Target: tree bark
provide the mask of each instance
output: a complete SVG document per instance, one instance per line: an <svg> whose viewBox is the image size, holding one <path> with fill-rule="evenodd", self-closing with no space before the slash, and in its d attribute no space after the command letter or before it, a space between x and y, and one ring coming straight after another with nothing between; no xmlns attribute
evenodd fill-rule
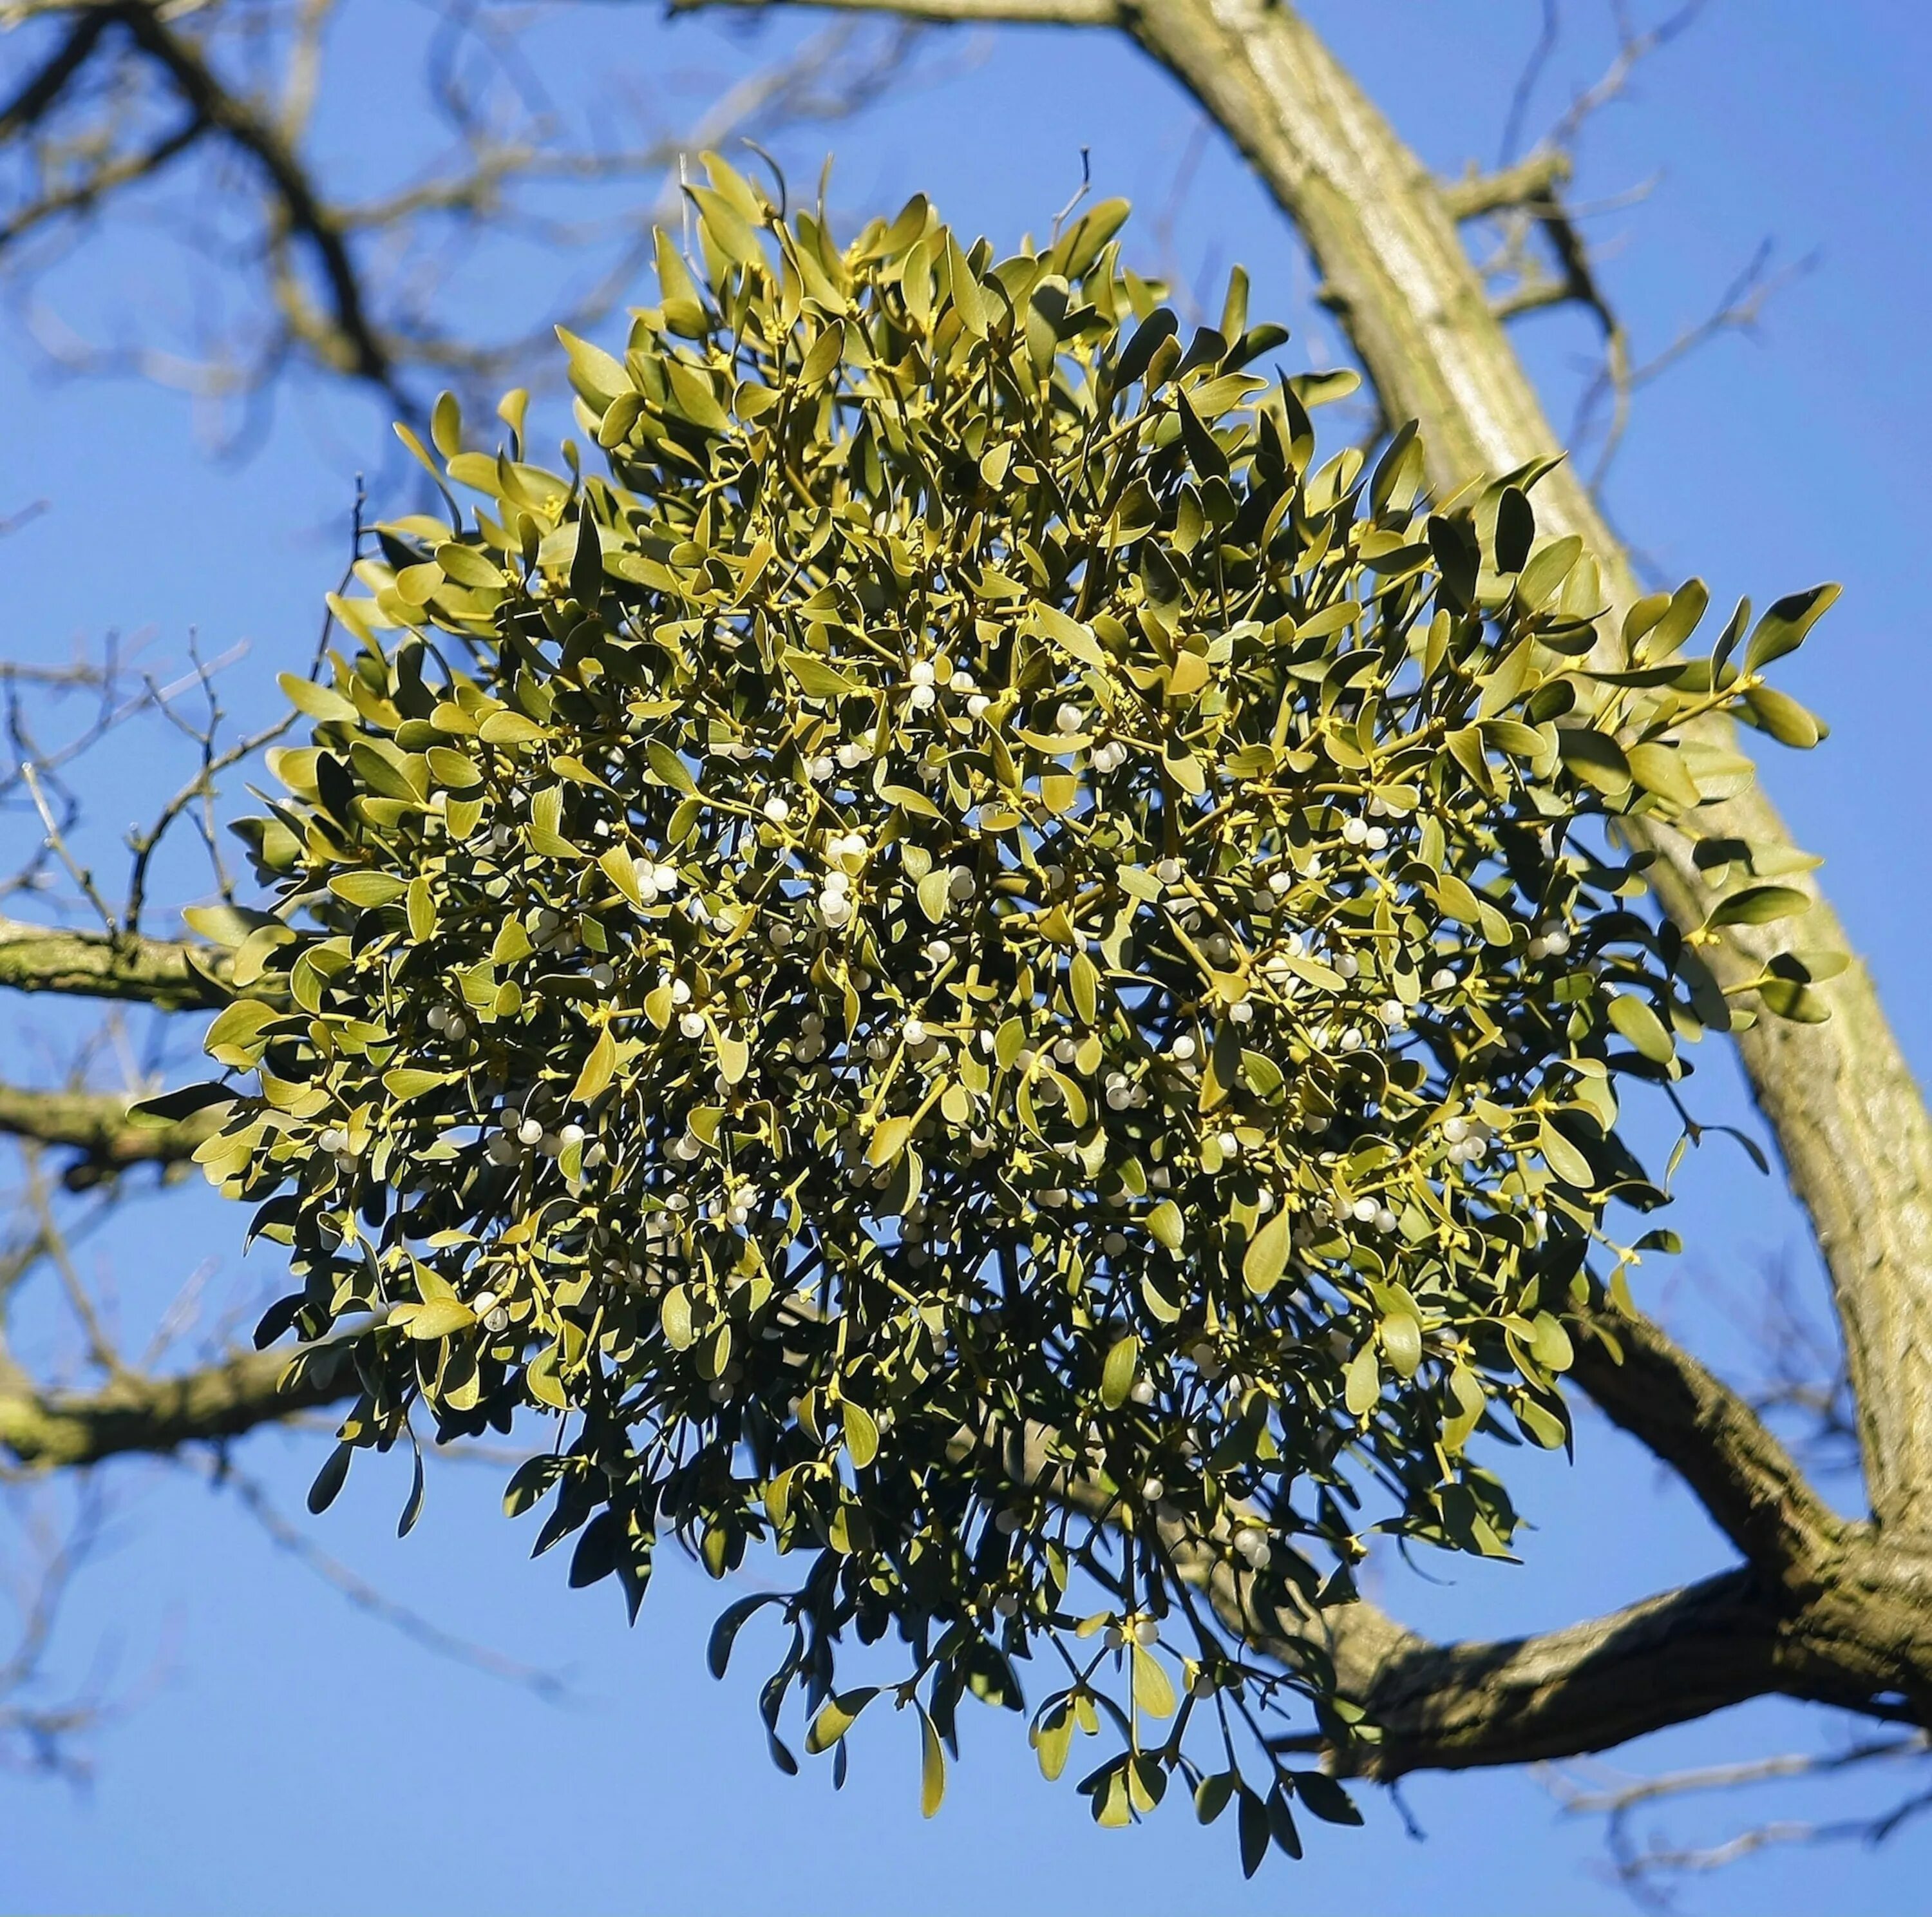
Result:
<svg viewBox="0 0 1932 1917"><path fill-rule="evenodd" d="M219 982L226 969L226 955L214 948L178 942L48 927L0 917L0 986L22 991L146 1003L167 1011L220 1007L233 996Z"/></svg>
<svg viewBox="0 0 1932 1917"><path fill-rule="evenodd" d="M119 1171L137 1164L175 1165L190 1159L197 1147L219 1128L223 1113L217 1108L172 1124L138 1124L129 1118L130 1098L116 1093L26 1089L0 1083L0 1132L54 1146L74 1148L79 1154L62 1175L69 1190L84 1189Z"/></svg>

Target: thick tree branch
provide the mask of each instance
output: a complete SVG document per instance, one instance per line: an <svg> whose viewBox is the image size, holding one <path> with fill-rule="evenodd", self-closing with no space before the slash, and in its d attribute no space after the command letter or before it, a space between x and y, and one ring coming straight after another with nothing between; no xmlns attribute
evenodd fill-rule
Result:
<svg viewBox="0 0 1932 1917"><path fill-rule="evenodd" d="M47 927L0 917L0 987L21 991L142 1002L170 1011L220 1007L233 996L219 982L227 966L227 955L214 948L178 942Z"/></svg>
<svg viewBox="0 0 1932 1917"><path fill-rule="evenodd" d="M317 1345L244 1354L190 1372L159 1379L126 1373L88 1393L42 1392L11 1363L0 1364L0 1447L24 1467L52 1469L90 1466L122 1455L170 1453L186 1444L219 1441L353 1396L361 1388L350 1355L352 1335Z"/></svg>
<svg viewBox="0 0 1932 1917"><path fill-rule="evenodd" d="M30 1139L46 1145L74 1148L81 1155L68 1167L62 1180L71 1191L87 1188L116 1172L142 1163L167 1166L190 1160L198 1146L218 1128L223 1113L218 1107L176 1123L153 1125L134 1122L128 1115L130 1099L118 1093L28 1089L0 1083L0 1134Z"/></svg>
<svg viewBox="0 0 1932 1917"><path fill-rule="evenodd" d="M1568 1628L1510 1640L1436 1645L1370 1627L1368 1618L1344 1612L1336 1621L1334 1652L1346 1688L1364 1705L1381 1739L1343 1755L1349 1768L1385 1781L1418 1770L1487 1768L1599 1750L1786 1687L1791 1679L1780 1666L1780 1621L1749 1573L1738 1570Z"/></svg>
<svg viewBox="0 0 1932 1917"><path fill-rule="evenodd" d="M1672 1342L1648 1318L1604 1318L1604 1336L1580 1340L1570 1377L1611 1419L1678 1474L1715 1523L1750 1562L1770 1576L1779 1577L1829 1552L1844 1526L1816 1495L1790 1455L1747 1402Z"/></svg>

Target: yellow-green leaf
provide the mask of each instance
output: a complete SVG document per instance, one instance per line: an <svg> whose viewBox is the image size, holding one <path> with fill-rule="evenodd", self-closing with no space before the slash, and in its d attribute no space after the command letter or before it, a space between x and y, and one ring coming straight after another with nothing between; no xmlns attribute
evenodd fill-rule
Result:
<svg viewBox="0 0 1932 1917"><path fill-rule="evenodd" d="M410 1339L424 1341L441 1339L473 1326L478 1322L474 1313L465 1305L453 1299L398 1307L392 1316Z"/></svg>
<svg viewBox="0 0 1932 1917"><path fill-rule="evenodd" d="M1169 1676L1160 1660L1153 1652L1136 1643L1132 1647L1132 1693L1136 1705L1142 1713L1160 1719L1172 1716L1177 1707L1177 1698Z"/></svg>
<svg viewBox="0 0 1932 1917"><path fill-rule="evenodd" d="M943 1800L946 1786L946 1760L938 1731L922 1708L920 1712L922 1738L921 1806L922 1815L928 1819L937 1813Z"/></svg>
<svg viewBox="0 0 1932 1917"><path fill-rule="evenodd" d="M1247 1289L1258 1296L1264 1296L1275 1286L1285 1269L1291 1244L1291 1224L1285 1210L1277 1209L1270 1214L1251 1239L1243 1260L1243 1278Z"/></svg>
<svg viewBox="0 0 1932 1917"><path fill-rule="evenodd" d="M1103 1368L1101 1390L1102 1403L1108 1409L1117 1409L1126 1402L1135 1381L1139 1347L1138 1339L1129 1334L1117 1341L1108 1352Z"/></svg>
<svg viewBox="0 0 1932 1917"><path fill-rule="evenodd" d="M871 1465L878 1453L879 1434L876 1422L862 1407L848 1401L844 1405L842 1414L846 1447L856 1467L863 1469Z"/></svg>
<svg viewBox="0 0 1932 1917"><path fill-rule="evenodd" d="M448 1082L450 1074L412 1067L397 1067L383 1074L382 1083L395 1104L404 1104Z"/></svg>
<svg viewBox="0 0 1932 1917"><path fill-rule="evenodd" d="M573 1102L587 1103L596 1098L608 1085L614 1074L616 1060L616 1041L608 1026L601 1031L573 1086L571 1097Z"/></svg>
<svg viewBox="0 0 1932 1917"><path fill-rule="evenodd" d="M1670 1034L1650 1005L1641 998L1626 993L1611 999L1609 1014L1612 1025L1640 1055L1657 1063L1669 1063L1676 1055Z"/></svg>

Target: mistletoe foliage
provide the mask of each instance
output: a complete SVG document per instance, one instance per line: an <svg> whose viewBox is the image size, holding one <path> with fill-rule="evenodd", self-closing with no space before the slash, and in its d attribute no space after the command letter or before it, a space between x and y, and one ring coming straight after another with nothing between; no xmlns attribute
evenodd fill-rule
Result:
<svg viewBox="0 0 1932 1917"><path fill-rule="evenodd" d="M292 1252L301 1288L269 1315L262 1337L353 1328L362 1392L316 1495L332 1496L353 1450L509 1426L526 1409L557 1421L556 1447L516 1474L509 1508L550 1503L538 1547L575 1535L573 1583L616 1573L635 1605L667 1528L722 1576L764 1545L801 1576L725 1613L713 1658L760 1604L788 1628L763 1703L778 1756L788 1708L838 1753L878 1675L921 1721L929 1810L964 1693L1022 1708L1021 1664L1037 1663L1033 1741L1055 1775L1076 1731L1102 1738L1085 1789L1103 1823L1150 1808L1178 1771L1207 1813L1235 1800L1246 1857L1294 1841L1292 1804L1351 1816L1338 1789L1274 1754L1285 1729L1367 1736L1322 1654L1322 1621L1373 1527L1446 1548L1502 1555L1514 1523L1503 1486L1467 1455L1479 1429L1562 1445L1569 1330L1622 1272L1605 1209L1660 1198L1617 1135L1620 1080L1676 1079L1682 1041L1736 1023L1697 948L1638 907L1640 864L1613 852L1618 819L1642 813L1690 833L1749 769L1696 722L1724 708L1806 744L1816 723L1759 678L1829 597L1806 594L1689 658L1703 588L1645 600L1614 630L1580 542L1537 535L1532 470L1431 501L1414 434L1316 466L1307 409L1340 375L1273 382L1249 369L1285 335L1246 324L1238 275L1222 326L1192 338L1118 259L1117 203L1005 260L959 242L920 199L846 248L711 161L695 270L661 241L662 305L638 312L622 357L566 338L578 418L608 473L530 464L514 395L506 450L474 450L446 399L433 433L449 514L386 527L328 683L286 682L314 735L274 764L289 795L247 826L273 900L246 922L210 1051L247 1080L203 1162ZM1732 917L1763 920L1803 903L1726 841ZM1770 1010L1810 1016L1802 965L1760 981ZM1244 1603L1277 1622L1268 1658L1224 1621Z"/></svg>

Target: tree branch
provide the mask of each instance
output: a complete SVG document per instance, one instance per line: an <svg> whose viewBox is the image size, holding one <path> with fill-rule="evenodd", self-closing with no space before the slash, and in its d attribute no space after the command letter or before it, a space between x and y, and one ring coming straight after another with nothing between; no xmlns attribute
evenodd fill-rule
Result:
<svg viewBox="0 0 1932 1917"><path fill-rule="evenodd" d="M1568 154L1546 147L1511 167L1486 174L1478 173L1473 164L1464 176L1439 182L1438 189L1449 217L1460 223L1509 209L1529 206L1549 200L1558 188L1568 182L1574 169Z"/></svg>
<svg viewBox="0 0 1932 1917"><path fill-rule="evenodd" d="M1349 1768L1384 1782L1420 1769L1461 1769L1514 1765L1603 1749L1788 1687L1780 1663L1780 1620L1749 1572L1734 1571L1563 1630L1511 1640L1436 1645L1388 1631L1388 1621L1345 1613L1337 1620L1334 1654L1347 1690L1361 1702L1381 1738L1344 1755Z"/></svg>
<svg viewBox="0 0 1932 1917"><path fill-rule="evenodd" d="M284 208L289 229L310 245L328 286L335 331L342 346L340 370L379 386L407 410L389 353L364 306L362 289L340 222L318 194L308 173L273 121L259 113L221 82L194 40L175 31L160 8L140 0L126 0L116 11L135 42L166 71L189 109L258 164Z"/></svg>
<svg viewBox="0 0 1932 1917"><path fill-rule="evenodd" d="M45 1145L76 1148L80 1155L64 1172L62 1180L70 1191L86 1189L116 1172L140 1164L176 1164L190 1159L197 1147L218 1129L223 1114L219 1107L173 1124L149 1125L134 1122L128 1116L130 1098L118 1093L28 1089L0 1083L0 1134L34 1140Z"/></svg>
<svg viewBox="0 0 1932 1917"><path fill-rule="evenodd" d="M1781 1577L1828 1554L1844 1527L1819 1498L1786 1450L1748 1403L1645 1318L1601 1320L1602 1335L1580 1339L1570 1376L1618 1426L1635 1437L1682 1478L1714 1522L1750 1563L1773 1577Z"/></svg>
<svg viewBox="0 0 1932 1917"><path fill-rule="evenodd" d="M124 1455L170 1453L188 1444L216 1442L352 1396L361 1388L351 1354L359 1330L310 1346L243 1354L194 1372L159 1379L124 1374L91 1393L42 1392L10 1362L0 1366L0 1445L23 1466L46 1469L86 1467Z"/></svg>
<svg viewBox="0 0 1932 1917"><path fill-rule="evenodd" d="M220 981L227 967L227 955L214 948L179 942L52 928L0 917L0 987L21 991L142 1002L168 1011L218 1008L234 996Z"/></svg>

